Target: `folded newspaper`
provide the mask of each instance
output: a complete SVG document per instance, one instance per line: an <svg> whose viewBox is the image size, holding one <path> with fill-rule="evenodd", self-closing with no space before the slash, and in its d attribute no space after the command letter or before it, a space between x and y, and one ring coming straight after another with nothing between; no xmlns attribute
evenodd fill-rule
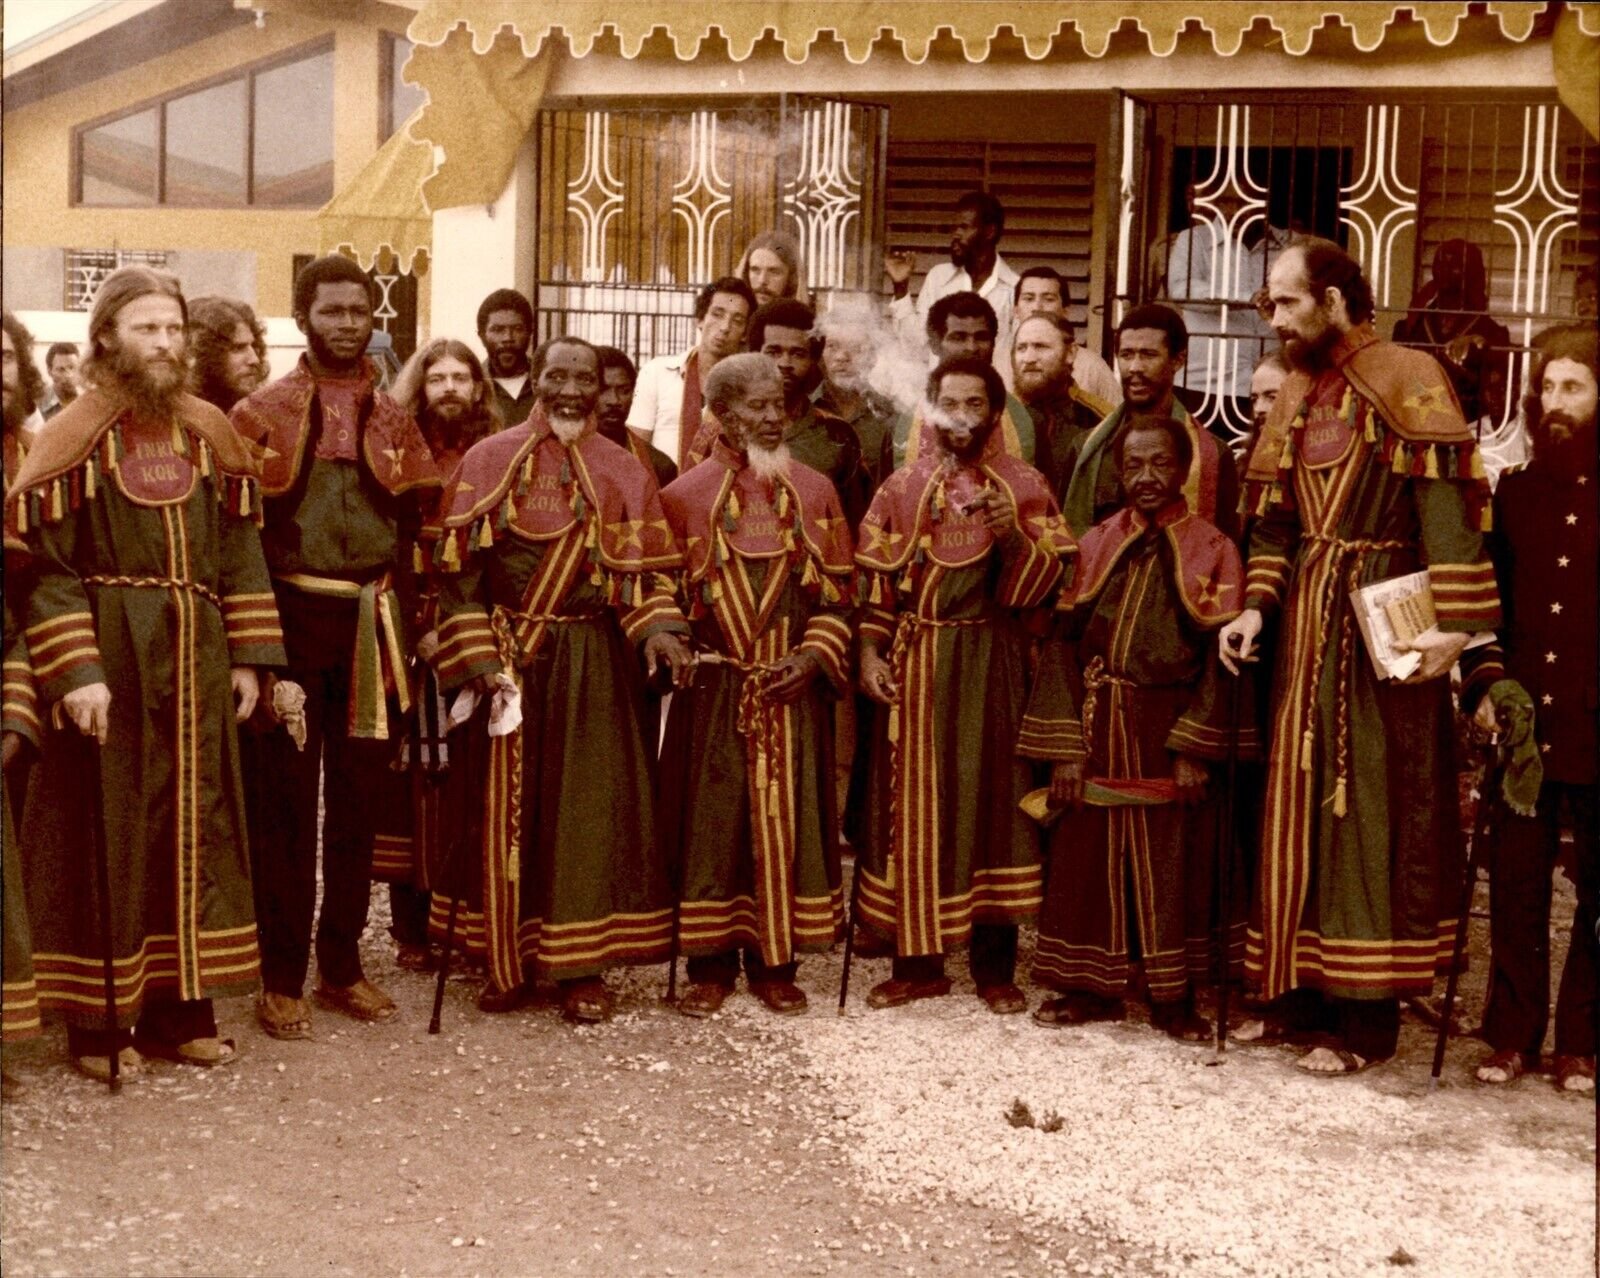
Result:
<svg viewBox="0 0 1600 1278"><path fill-rule="evenodd" d="M1351 592L1350 598L1353 610L1375 670L1380 679L1403 680L1411 676L1421 664L1421 654L1407 647L1419 636L1436 630L1437 619L1428 573L1423 570L1406 575L1371 583ZM1481 631L1469 640L1467 647L1472 648L1494 641L1494 631Z"/></svg>

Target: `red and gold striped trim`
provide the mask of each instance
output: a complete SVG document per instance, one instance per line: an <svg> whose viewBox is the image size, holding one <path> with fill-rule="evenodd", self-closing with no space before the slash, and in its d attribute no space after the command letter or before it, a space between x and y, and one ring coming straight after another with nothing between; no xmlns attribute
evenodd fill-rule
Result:
<svg viewBox="0 0 1600 1278"><path fill-rule="evenodd" d="M222 599L222 612L226 637L233 664L257 664L253 662L238 660L239 656L251 649L265 647L282 648L284 641L274 593L270 592L231 594Z"/></svg>
<svg viewBox="0 0 1600 1278"><path fill-rule="evenodd" d="M1308 987L1336 992L1344 990L1397 995L1431 992L1439 966L1448 962L1453 942L1453 926L1446 920L1435 937L1411 940L1360 940L1324 937L1308 929L1297 930L1294 940L1294 964L1289 976L1291 988ZM1267 969L1267 956L1261 932L1255 926L1248 930L1246 945L1246 972L1249 979L1257 982Z"/></svg>
<svg viewBox="0 0 1600 1278"><path fill-rule="evenodd" d="M100 655L92 616L87 610L59 615L28 627L26 637L34 676L52 701L75 687L103 680Z"/></svg>
<svg viewBox="0 0 1600 1278"><path fill-rule="evenodd" d="M1061 516L1052 514L1042 517L1045 521L1037 540L1025 534L1018 538L1021 544L1018 549L1003 555L1003 567L994 598L998 606L1014 608L1028 608L1040 606L1059 587L1064 571L1063 560L1076 551Z"/></svg>
<svg viewBox="0 0 1600 1278"><path fill-rule="evenodd" d="M255 982L259 972L256 929L253 924L240 928L199 932L194 941L193 991L183 996L197 999ZM105 983L102 957L35 952L33 959L39 1003L44 1011L97 1012L105 1007ZM176 936L165 934L146 937L137 953L113 961L113 985L120 1022L131 1021L147 994L154 989L181 989L180 954Z"/></svg>
<svg viewBox="0 0 1600 1278"><path fill-rule="evenodd" d="M1246 572L1245 607L1259 610L1280 606L1287 590L1292 570L1291 561L1282 556L1257 553L1250 558Z"/></svg>
<svg viewBox="0 0 1600 1278"><path fill-rule="evenodd" d="M686 954L715 954L738 948L753 948L760 944L756 902L752 896L741 895L725 900L685 901L679 909L679 949ZM841 891L835 889L828 897L793 897L791 938L794 951L821 952L828 950L843 932L843 899Z"/></svg>
<svg viewBox="0 0 1600 1278"><path fill-rule="evenodd" d="M444 617L438 626L439 648L432 662L442 688L455 688L482 674L492 674L502 668L494 634L487 612L477 604Z"/></svg>
<svg viewBox="0 0 1600 1278"><path fill-rule="evenodd" d="M849 651L851 635L848 619L833 613L818 612L813 614L807 624L800 646L801 650L811 652L816 656L829 680L841 688L848 683L850 675Z"/></svg>
<svg viewBox="0 0 1600 1278"><path fill-rule="evenodd" d="M1077 718L1048 719L1027 713L1022 720L1017 739L1017 753L1023 757L1044 760L1066 760L1083 758L1087 754L1080 723Z"/></svg>
<svg viewBox="0 0 1600 1278"><path fill-rule="evenodd" d="M669 629L686 634L688 626L676 601L670 579L659 574L651 574L639 580L648 582L644 599L622 616L623 633L631 643L642 643L658 630Z"/></svg>
<svg viewBox="0 0 1600 1278"><path fill-rule="evenodd" d="M0 988L0 1039L8 1043L38 1036L42 1030L41 1014L36 983L30 980L6 982Z"/></svg>
<svg viewBox="0 0 1600 1278"><path fill-rule="evenodd" d="M3 662L3 708L0 712L0 730L9 733L16 733L37 747L41 738L41 724L38 714L38 696L31 668L26 659Z"/></svg>
<svg viewBox="0 0 1600 1278"><path fill-rule="evenodd" d="M1472 564L1431 564L1427 570L1437 618L1440 625L1478 630L1493 629L1501 625L1501 607L1493 566L1487 560Z"/></svg>
<svg viewBox="0 0 1600 1278"><path fill-rule="evenodd" d="M969 941L973 920L988 923L1023 925L1035 919L1042 901L1042 870L1039 866L986 868L975 871L968 891L938 898L939 932L946 949ZM900 901L894 885L862 868L859 906L862 918L876 931L893 937L899 934Z"/></svg>
<svg viewBox="0 0 1600 1278"><path fill-rule="evenodd" d="M1196 720L1186 715L1179 719L1170 732L1166 744L1169 750L1215 760L1225 758L1228 750L1231 734L1227 729ZM1261 746L1259 734L1252 723L1244 723L1237 734L1237 749L1240 757L1253 758L1259 754Z"/></svg>
<svg viewBox="0 0 1600 1278"><path fill-rule="evenodd" d="M892 642L895 629L895 613L886 609L875 607L866 607L862 612L857 624L858 634L862 640L872 640L882 647ZM862 574L876 579L883 578L883 574ZM892 592L892 582L886 588Z"/></svg>
<svg viewBox="0 0 1600 1278"><path fill-rule="evenodd" d="M374 879L395 883L408 883L412 881L414 870L414 843L411 836L379 833L373 837L371 875Z"/></svg>

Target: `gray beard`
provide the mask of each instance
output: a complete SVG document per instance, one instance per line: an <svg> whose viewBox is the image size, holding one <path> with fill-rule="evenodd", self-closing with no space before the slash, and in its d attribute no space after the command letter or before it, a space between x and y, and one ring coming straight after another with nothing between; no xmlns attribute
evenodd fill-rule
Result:
<svg viewBox="0 0 1600 1278"><path fill-rule="evenodd" d="M787 443L780 443L774 448L764 449L754 445L749 446L746 451L748 466L760 479L771 480L786 471L791 459L790 451Z"/></svg>
<svg viewBox="0 0 1600 1278"><path fill-rule="evenodd" d="M551 414L548 419L553 432L564 445L571 445L581 436L587 424L585 418L572 418Z"/></svg>

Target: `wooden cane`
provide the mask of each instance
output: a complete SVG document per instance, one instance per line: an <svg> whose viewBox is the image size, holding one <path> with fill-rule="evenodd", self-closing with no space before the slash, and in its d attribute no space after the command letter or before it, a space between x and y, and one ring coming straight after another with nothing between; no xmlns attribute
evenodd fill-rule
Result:
<svg viewBox="0 0 1600 1278"><path fill-rule="evenodd" d="M839 1016L846 1015L846 1003L854 949L854 936L858 917L859 887L862 874L862 853L858 850L853 858L851 891L845 921L846 935L837 1011Z"/></svg>
<svg viewBox="0 0 1600 1278"><path fill-rule="evenodd" d="M89 781L93 851L95 855L103 958L105 1035L107 1039L108 1087L113 1096L120 1093L122 1082L120 1070L120 1047L118 1041L117 1007L113 950L112 912L110 894L109 852L105 832L100 744L91 739L89 743Z"/></svg>

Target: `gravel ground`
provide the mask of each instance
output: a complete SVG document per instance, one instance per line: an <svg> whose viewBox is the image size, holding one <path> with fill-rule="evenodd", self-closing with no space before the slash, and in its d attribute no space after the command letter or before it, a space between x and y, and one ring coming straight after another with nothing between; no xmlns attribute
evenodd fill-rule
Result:
<svg viewBox="0 0 1600 1278"><path fill-rule="evenodd" d="M803 1018L776 1019L742 994L711 1022L691 1022L663 1006L660 968L612 977L622 1008L611 1025L574 1030L548 1006L501 1018L477 1013L468 977L452 981L442 1037L424 1034L432 982L393 970L375 893L368 968L402 1003L398 1022L367 1028L318 1011L314 1043L276 1043L257 1032L244 999L218 1008L243 1053L233 1068L204 1073L155 1062L116 1099L67 1071L60 1036L8 1059L32 1086L4 1110L0 1218L6 1274L828 1274L1356 1275L1405 1268L1418 1275L1558 1278L1594 1273L1595 1107L1532 1077L1493 1093L1469 1081L1482 1044L1455 1046L1440 1091L1426 1086L1431 1037L1408 1024L1398 1063L1352 1080L1307 1079L1276 1049L1236 1049L1215 1069L1208 1050L1174 1044L1140 1024L1057 1032L982 1011L962 979L955 998L874 1014L859 1001L888 963L863 962L854 974L850 1015L834 1016L839 955L802 964L813 1007ZM1014 1128L1005 1114L1019 1100L1042 1125ZM1481 1004L1481 954L1476 954L1465 1006Z"/></svg>

